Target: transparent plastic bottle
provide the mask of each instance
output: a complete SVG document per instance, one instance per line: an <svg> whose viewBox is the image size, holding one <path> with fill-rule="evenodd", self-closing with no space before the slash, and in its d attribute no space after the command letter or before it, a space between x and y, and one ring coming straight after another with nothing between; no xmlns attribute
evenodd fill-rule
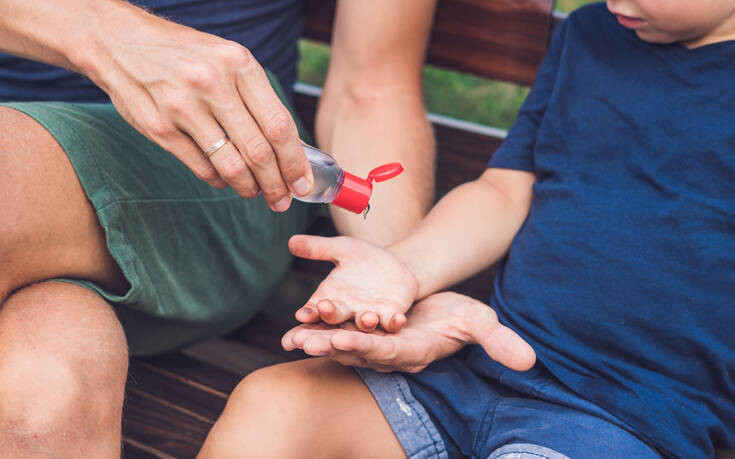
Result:
<svg viewBox="0 0 735 459"><path fill-rule="evenodd" d="M311 166L314 179L314 186L312 191L309 195L303 196L293 196L297 199L305 202L318 203L329 203L333 201L341 187L344 177L344 171L340 168L335 159L326 153L303 143L303 150Z"/></svg>
<svg viewBox="0 0 735 459"><path fill-rule="evenodd" d="M294 198L305 202L318 203L331 203L356 213L361 213L367 209L372 191L372 181L381 182L394 177L404 171L400 163L389 163L372 170L366 179L363 179L343 170L331 156L309 145L303 144L303 150L311 166L314 178L314 186L312 191L309 195L301 196L294 195Z"/></svg>

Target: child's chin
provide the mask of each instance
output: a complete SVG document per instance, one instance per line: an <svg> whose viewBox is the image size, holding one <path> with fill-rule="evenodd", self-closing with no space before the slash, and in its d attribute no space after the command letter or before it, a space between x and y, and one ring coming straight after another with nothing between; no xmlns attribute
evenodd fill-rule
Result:
<svg viewBox="0 0 735 459"><path fill-rule="evenodd" d="M677 43L682 41L682 39L667 34L663 34L659 32L650 32L646 31L636 30L635 32L638 37L642 40L649 43L658 44L670 44Z"/></svg>

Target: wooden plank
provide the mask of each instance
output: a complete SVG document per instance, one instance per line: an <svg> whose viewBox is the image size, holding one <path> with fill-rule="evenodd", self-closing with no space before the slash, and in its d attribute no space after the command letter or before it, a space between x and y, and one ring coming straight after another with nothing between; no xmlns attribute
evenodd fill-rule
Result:
<svg viewBox="0 0 735 459"><path fill-rule="evenodd" d="M177 379L186 384L198 384L209 389L217 391L224 394L229 394L241 379L237 374L216 367L180 354L167 354L159 356L140 358L134 359L148 364L163 372L173 379Z"/></svg>
<svg viewBox="0 0 735 459"><path fill-rule="evenodd" d="M299 350L291 351L285 351L281 345L281 338L286 331L299 323L295 319L264 313L258 315L244 327L227 336L227 338L241 341L257 348L266 350L272 355L276 355L284 361L301 359L309 356ZM316 278L317 274L310 271L293 270L288 276L303 276ZM320 281L324 277L317 279Z"/></svg>
<svg viewBox="0 0 735 459"><path fill-rule="evenodd" d="M239 341L230 339L211 339L183 350L184 355L204 361L211 365L235 372L243 377L257 369L291 360L284 356L263 348ZM273 339L280 339L281 334L277 331L273 331Z"/></svg>
<svg viewBox="0 0 735 459"><path fill-rule="evenodd" d="M216 420L225 406L228 394L208 387L190 380L181 375L171 373L146 362L134 359L131 363L129 373L128 390L135 389L148 394L167 403L178 406L202 416L210 420ZM191 365L202 365L199 361L192 360Z"/></svg>
<svg viewBox="0 0 735 459"><path fill-rule="evenodd" d="M439 0L426 58L426 63L456 71L528 85L532 83L548 44L552 22L553 0ZM320 41L331 41L336 0L307 0L305 4L305 37Z"/></svg>
<svg viewBox="0 0 735 459"><path fill-rule="evenodd" d="M155 451L178 458L194 458L204 441L208 432L213 425L213 421L202 416L158 399L132 387L128 392L124 410L123 425L123 437L128 440L127 444L137 445L136 453L147 448L147 452Z"/></svg>
<svg viewBox="0 0 735 459"><path fill-rule="evenodd" d="M124 437L123 440L123 444L122 455L123 459L176 459L175 457L159 451L155 449L132 439Z"/></svg>

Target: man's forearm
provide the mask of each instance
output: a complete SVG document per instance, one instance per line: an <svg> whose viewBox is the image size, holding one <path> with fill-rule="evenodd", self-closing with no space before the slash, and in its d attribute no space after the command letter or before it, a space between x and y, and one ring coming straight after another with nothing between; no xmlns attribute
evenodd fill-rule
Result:
<svg viewBox="0 0 735 459"><path fill-rule="evenodd" d="M530 207L534 175L527 172L496 169L490 169L479 179L457 187L444 197L408 236L387 248L408 266L415 276L419 285L418 298L422 298L467 278L495 262L505 255L513 239L526 217Z"/></svg>
<svg viewBox="0 0 735 459"><path fill-rule="evenodd" d="M0 0L0 48L5 52L67 68L85 74L84 63L97 51L98 41L96 37L109 34L111 30L103 24L105 16L109 18L109 24L115 17L118 26L124 17L145 12L124 2L116 0L46 0L38 2L23 0Z"/></svg>
<svg viewBox="0 0 735 459"><path fill-rule="evenodd" d="M320 146L333 154L344 169L364 178L370 170L382 164L397 161L403 164L405 172L396 178L375 186L367 219L332 206L331 212L339 232L384 246L404 236L425 214L433 201L434 191L434 138L424 109L419 87L392 83L373 88L347 89L325 93L317 120L317 138Z"/></svg>

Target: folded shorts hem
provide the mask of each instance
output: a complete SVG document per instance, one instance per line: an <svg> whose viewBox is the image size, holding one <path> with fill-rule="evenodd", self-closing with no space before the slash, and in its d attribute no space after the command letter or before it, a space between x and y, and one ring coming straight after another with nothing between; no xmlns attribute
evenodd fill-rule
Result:
<svg viewBox="0 0 735 459"><path fill-rule="evenodd" d="M398 373L379 373L370 369L360 368L354 368L369 389L377 402L409 459L449 459L444 442L423 406L414 398L404 377Z"/></svg>

